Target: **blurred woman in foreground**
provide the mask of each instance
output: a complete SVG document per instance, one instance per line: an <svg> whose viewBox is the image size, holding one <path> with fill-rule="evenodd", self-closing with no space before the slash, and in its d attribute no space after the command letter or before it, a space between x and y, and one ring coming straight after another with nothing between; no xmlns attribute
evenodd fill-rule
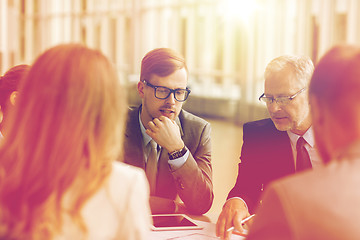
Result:
<svg viewBox="0 0 360 240"><path fill-rule="evenodd" d="M119 85L116 72L106 57L98 51L75 44L58 45L46 51L36 60L20 87L21 94L14 109L10 114L11 121L5 121L6 137L0 151L0 239L146 239L151 219L148 201L149 190L145 176L142 171L115 161L121 154L123 130L126 107L125 92Z"/></svg>

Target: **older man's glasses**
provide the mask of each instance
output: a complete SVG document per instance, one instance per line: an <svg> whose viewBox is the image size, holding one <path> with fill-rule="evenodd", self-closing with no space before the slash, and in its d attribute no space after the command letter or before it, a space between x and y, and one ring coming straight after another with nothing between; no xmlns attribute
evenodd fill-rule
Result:
<svg viewBox="0 0 360 240"><path fill-rule="evenodd" d="M290 96L271 97L266 97L264 93L259 97L259 100L266 103L266 104L270 104L274 102L274 101L279 105L285 105L289 103L298 95L304 91L305 91L306 87L305 87L294 94Z"/></svg>
<svg viewBox="0 0 360 240"><path fill-rule="evenodd" d="M172 92L174 95L175 100L182 102L186 101L191 91L188 88L184 89L179 88L177 89L171 89L166 87L160 86L155 86L144 80L141 81L146 84L148 86L154 89L154 93L156 98L161 99L167 99L170 95Z"/></svg>

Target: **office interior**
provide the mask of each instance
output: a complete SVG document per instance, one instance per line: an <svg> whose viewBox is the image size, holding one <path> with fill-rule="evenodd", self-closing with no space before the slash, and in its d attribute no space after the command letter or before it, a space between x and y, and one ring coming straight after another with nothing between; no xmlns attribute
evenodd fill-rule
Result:
<svg viewBox="0 0 360 240"><path fill-rule="evenodd" d="M213 166L213 173L215 197L213 206L208 215L215 222L229 191L235 182L242 142L242 123L268 117L266 106L259 102L258 98L263 92L263 73L267 63L275 57L286 54L307 55L316 63L326 50L339 43L360 44L360 0L354 0L0 0L0 75L10 67L22 63L31 64L42 51L57 44L71 42L79 42L100 50L115 64L121 81L128 90L129 106L141 103L135 87L139 79L141 58L150 50L160 47L173 48L184 55L189 69L189 84L191 95L184 105L184 109L204 118L212 124Z"/></svg>

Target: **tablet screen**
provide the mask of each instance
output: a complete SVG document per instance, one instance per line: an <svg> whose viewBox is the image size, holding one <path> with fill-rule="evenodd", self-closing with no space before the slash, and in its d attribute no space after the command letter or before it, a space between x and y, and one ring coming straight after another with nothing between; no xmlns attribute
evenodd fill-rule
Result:
<svg viewBox="0 0 360 240"><path fill-rule="evenodd" d="M203 228L199 226L188 217L186 215L182 214L162 214L160 215L152 215L153 221L153 229L156 230L168 230L187 229L199 229Z"/></svg>

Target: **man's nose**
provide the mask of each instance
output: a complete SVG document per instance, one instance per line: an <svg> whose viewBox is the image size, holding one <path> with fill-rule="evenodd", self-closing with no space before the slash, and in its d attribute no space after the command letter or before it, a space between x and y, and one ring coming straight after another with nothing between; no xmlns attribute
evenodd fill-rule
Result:
<svg viewBox="0 0 360 240"><path fill-rule="evenodd" d="M175 104L176 99L175 98L175 93L172 92L168 97L165 101L167 102L165 103Z"/></svg>
<svg viewBox="0 0 360 240"><path fill-rule="evenodd" d="M267 104L268 111L271 112L276 112L280 110L281 110L281 108L277 102L275 101L272 102Z"/></svg>

